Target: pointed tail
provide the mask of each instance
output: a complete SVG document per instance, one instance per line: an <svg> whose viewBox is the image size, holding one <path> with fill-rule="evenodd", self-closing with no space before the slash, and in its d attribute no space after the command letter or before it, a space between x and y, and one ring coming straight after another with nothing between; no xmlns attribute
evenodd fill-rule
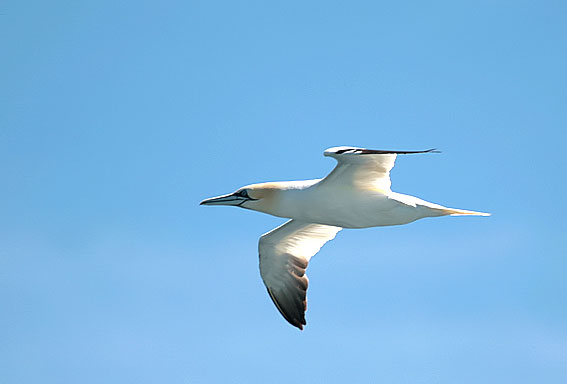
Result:
<svg viewBox="0 0 567 384"><path fill-rule="evenodd" d="M445 208L444 211L447 215L456 216L468 215L479 216L492 216L490 215L492 214L488 213L466 210L461 209Z"/></svg>

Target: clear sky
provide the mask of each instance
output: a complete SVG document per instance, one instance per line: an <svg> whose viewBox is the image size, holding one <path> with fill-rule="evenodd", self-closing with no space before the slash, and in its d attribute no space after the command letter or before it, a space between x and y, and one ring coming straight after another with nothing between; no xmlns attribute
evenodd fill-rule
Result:
<svg viewBox="0 0 567 384"><path fill-rule="evenodd" d="M8 383L424 383L567 383L567 273L566 218L567 36L565 1L283 1L40 1L0 1L0 382ZM400 157L392 174L394 190L448 206L492 212L492 218L431 218L405 226L343 231L311 260L307 327L302 333L285 322L271 302L258 274L257 238L284 220L235 208L198 206L199 201L253 182L318 178L330 171L335 162L322 156L323 149L338 145L407 150L439 148L443 153Z"/></svg>

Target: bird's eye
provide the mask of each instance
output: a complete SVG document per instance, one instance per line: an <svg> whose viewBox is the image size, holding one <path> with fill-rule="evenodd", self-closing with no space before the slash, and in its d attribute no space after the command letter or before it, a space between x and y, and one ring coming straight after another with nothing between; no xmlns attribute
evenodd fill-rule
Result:
<svg viewBox="0 0 567 384"><path fill-rule="evenodd" d="M248 198L248 194L246 190L243 190L237 193L237 195L241 197Z"/></svg>

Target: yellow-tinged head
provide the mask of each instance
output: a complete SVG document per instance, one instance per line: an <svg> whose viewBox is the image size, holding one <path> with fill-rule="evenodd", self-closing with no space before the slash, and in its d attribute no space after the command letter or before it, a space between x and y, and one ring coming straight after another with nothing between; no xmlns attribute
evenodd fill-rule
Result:
<svg viewBox="0 0 567 384"><path fill-rule="evenodd" d="M272 212L277 200L279 192L285 189L285 183L271 182L266 183L252 184L251 185L245 186L232 193L211 198L201 201L200 205L221 205L236 206L268 213L272 213Z"/></svg>

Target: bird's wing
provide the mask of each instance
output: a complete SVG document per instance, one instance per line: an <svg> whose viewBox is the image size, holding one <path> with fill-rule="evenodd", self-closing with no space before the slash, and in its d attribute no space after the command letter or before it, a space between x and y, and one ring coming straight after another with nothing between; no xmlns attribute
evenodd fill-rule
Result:
<svg viewBox="0 0 567 384"><path fill-rule="evenodd" d="M326 242L333 239L342 228L338 227L303 222L295 220L290 220L284 224L261 236L259 243L259 260L261 276L271 298L279 311L289 323L301 329L305 326L306 296L308 284L308 279L305 273L310 258L317 253Z"/></svg>
<svg viewBox="0 0 567 384"><path fill-rule="evenodd" d="M435 148L423 151L401 151L375 150L351 147L334 147L326 150L323 155L335 158L338 163L334 170L322 180L322 184L331 184L352 185L359 189L371 189L386 192L390 191L391 184L390 175L390 171L394 166L395 161L397 154L410 154L434 152Z"/></svg>

